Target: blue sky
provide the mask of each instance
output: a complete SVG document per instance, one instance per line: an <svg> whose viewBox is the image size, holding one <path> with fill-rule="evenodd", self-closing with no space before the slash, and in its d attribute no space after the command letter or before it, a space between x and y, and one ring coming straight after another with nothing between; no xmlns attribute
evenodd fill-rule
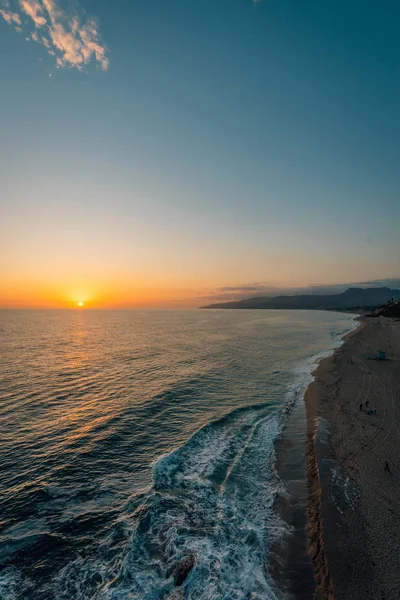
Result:
<svg viewBox="0 0 400 600"><path fill-rule="evenodd" d="M112 286L123 304L145 304L156 296L162 305L195 297L222 287L258 284L292 287L400 276L399 200L400 128L400 4L396 1L337 1L233 0L122 0L115 2L80 0L79 4L50 0L11 0L3 5L0 21L1 127L0 152L2 175L0 184L1 252L5 258L1 283L8 304L21 304L25 289L82 289L88 282L93 294ZM118 304L110 290L108 302Z"/></svg>

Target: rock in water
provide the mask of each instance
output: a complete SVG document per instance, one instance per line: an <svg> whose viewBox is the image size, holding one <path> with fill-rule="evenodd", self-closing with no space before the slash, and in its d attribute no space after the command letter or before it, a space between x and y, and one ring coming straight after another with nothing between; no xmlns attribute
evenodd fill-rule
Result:
<svg viewBox="0 0 400 600"><path fill-rule="evenodd" d="M192 554L188 554L190 555L185 556L179 561L171 566L167 571L166 576L169 577L172 575L174 579L174 586L181 586L194 566L196 561L195 560L195 556Z"/></svg>

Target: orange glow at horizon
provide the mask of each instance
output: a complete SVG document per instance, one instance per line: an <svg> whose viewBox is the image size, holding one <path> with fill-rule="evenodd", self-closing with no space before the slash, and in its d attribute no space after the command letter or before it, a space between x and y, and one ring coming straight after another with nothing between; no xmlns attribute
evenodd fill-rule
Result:
<svg viewBox="0 0 400 600"><path fill-rule="evenodd" d="M141 309L152 308L167 308L196 307L203 303L198 290L188 286L181 285L173 286L163 282L157 284L146 282L142 282L135 285L124 283L120 281L106 282L95 281L68 285L58 281L31 280L19 280L0 282L0 307L6 308L69 309L102 309L135 308Z"/></svg>
<svg viewBox="0 0 400 600"><path fill-rule="evenodd" d="M121 269L104 269L101 273L99 268L73 268L62 265L63 269L38 268L29 272L19 269L0 277L0 308L67 309L74 310L119 309L173 309L194 308L214 302L232 299L225 295L220 298L218 292L224 293L224 287L236 282L231 274L225 275L219 271L205 274L191 270L184 276L166 269L163 274L150 270L140 273L138 268L135 272L125 272ZM278 279L274 271L274 278L269 280L269 284L281 288L287 287L290 280L291 288L306 286L309 282L300 277L289 279L289 274L284 273L285 277ZM325 281L318 280L318 285L331 283L326 276Z"/></svg>

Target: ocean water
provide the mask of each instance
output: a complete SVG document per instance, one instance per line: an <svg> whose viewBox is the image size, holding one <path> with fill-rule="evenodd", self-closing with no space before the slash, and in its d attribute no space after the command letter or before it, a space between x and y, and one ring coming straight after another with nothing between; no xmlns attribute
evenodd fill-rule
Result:
<svg viewBox="0 0 400 600"><path fill-rule="evenodd" d="M5 600L158 600L183 598L196 600L273 599L282 597L270 574L269 557L271 546L288 528L274 512L274 501L283 485L276 470L274 443L309 380L316 360L337 345L342 334L354 327L353 315L307 311L0 311L0 599ZM170 567L191 554L196 564L181 587L175 587Z"/></svg>

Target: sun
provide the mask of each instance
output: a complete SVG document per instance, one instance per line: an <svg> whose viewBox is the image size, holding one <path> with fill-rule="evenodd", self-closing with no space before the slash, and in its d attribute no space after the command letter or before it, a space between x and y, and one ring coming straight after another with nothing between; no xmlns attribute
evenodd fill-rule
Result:
<svg viewBox="0 0 400 600"><path fill-rule="evenodd" d="M80 302L77 302L77 306L79 307L83 307L83 305L84 305L82 301L78 301Z"/></svg>

